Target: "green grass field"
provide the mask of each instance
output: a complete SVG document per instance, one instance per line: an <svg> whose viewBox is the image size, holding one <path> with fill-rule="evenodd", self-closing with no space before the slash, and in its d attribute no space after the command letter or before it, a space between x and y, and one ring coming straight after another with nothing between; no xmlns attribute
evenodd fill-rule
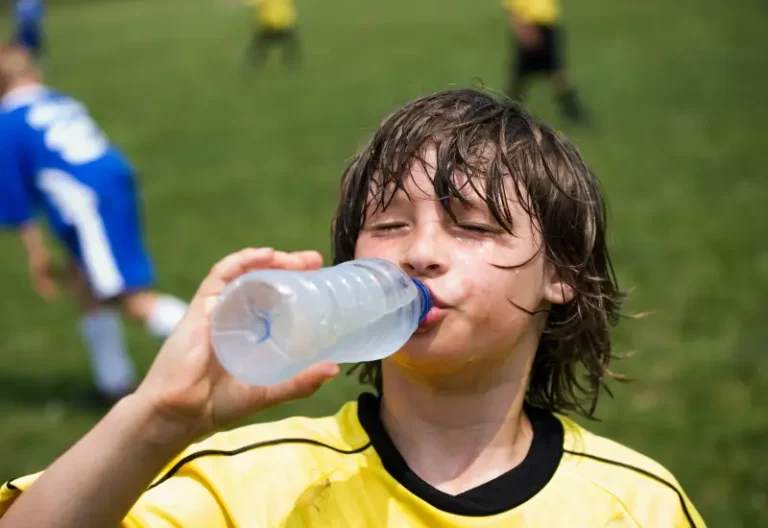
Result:
<svg viewBox="0 0 768 528"><path fill-rule="evenodd" d="M558 120L547 83L536 86L530 97L530 108L572 136L605 184L611 209L610 239L622 287L632 291L627 310L654 312L650 318L624 322L618 330L617 351L635 354L615 367L639 381L615 388L616 400L601 403L600 422L589 426L657 459L674 472L711 526L746 527L764 525L768 510L768 332L765 317L768 271L766 162L768 55L764 35L768 13L762 0L609 2L565 0L572 74L599 123L595 130L572 130ZM306 65L300 72L284 71L275 60L265 71L248 76L241 68L241 52L249 30L249 14L226 3L195 0L74 2L61 0L50 6L48 23L51 45L50 82L85 101L104 128L139 168L146 209L148 241L160 272L159 287L189 297L212 263L228 252L246 245L271 245L285 249L316 248L329 256L329 222L343 165L383 116L410 98L450 86L466 86L479 79L492 88L503 88L508 45L503 12L498 1L396 0L377 2L298 0ZM97 421L101 412L81 405L90 378L70 297L48 305L37 299L28 284L20 244L5 233L0 240L0 481L41 469ZM352 379L340 379L311 399L255 417L262 421L291 413L326 414L359 391ZM138 326L127 326L130 346L142 369L147 369L158 346Z"/></svg>

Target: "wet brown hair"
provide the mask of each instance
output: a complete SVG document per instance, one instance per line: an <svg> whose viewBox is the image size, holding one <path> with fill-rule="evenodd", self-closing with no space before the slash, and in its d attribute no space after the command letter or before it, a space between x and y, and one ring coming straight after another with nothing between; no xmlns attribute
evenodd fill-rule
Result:
<svg viewBox="0 0 768 528"><path fill-rule="evenodd" d="M350 162L341 180L341 198L332 223L333 263L340 263L354 258L356 242L370 207L386 208L393 195L391 189L402 190L413 163L419 159L427 144L436 149L435 192L452 218L451 203L467 201L461 187L468 185L483 198L496 221L509 233L514 233L508 199L517 199L540 230L545 258L575 291L572 301L551 306L533 364L526 400L531 404L557 412L574 412L592 419L607 377L621 378L608 370L612 356L610 328L618 322L622 300L606 244L606 211L600 184L572 143L546 125L530 116L518 104L477 89L457 89L440 92L412 101L385 119L368 143ZM372 384L380 392L382 388L381 363L375 362L357 365L349 372L358 371L360 382ZM507 198L508 188L515 188L517 196ZM511 178L516 185L504 186L504 179ZM455 176L458 172L467 176L460 183Z"/></svg>

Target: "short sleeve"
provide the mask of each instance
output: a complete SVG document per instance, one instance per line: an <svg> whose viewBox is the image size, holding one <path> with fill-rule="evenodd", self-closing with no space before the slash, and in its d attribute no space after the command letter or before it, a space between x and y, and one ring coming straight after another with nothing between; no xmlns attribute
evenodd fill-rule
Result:
<svg viewBox="0 0 768 528"><path fill-rule="evenodd" d="M213 491L213 487L206 483L205 478L190 468L165 481L161 484L146 491L133 506L121 524L123 528L228 528L232 526L226 508ZM9 481L0 486L0 519L20 495L33 484L42 473L37 473Z"/></svg>
<svg viewBox="0 0 768 528"><path fill-rule="evenodd" d="M6 482L0 485L0 519L4 514L23 491L29 487L42 473L37 473Z"/></svg>
<svg viewBox="0 0 768 528"><path fill-rule="evenodd" d="M681 506L676 511L676 518L674 524L673 523L674 528L706 528L706 525L703 519L685 492L678 484L678 489Z"/></svg>
<svg viewBox="0 0 768 528"><path fill-rule="evenodd" d="M187 474L176 476L145 492L132 508L122 523L123 528L227 528L232 526L224 506L217 498L211 487L198 475Z"/></svg>

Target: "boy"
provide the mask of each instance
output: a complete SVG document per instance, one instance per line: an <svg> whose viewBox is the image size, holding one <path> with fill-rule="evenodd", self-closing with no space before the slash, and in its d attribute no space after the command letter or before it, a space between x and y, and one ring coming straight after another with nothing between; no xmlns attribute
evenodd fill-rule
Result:
<svg viewBox="0 0 768 528"><path fill-rule="evenodd" d="M91 118L83 105L71 98L42 85L42 76L25 49L0 45L0 223L0 227L11 228L18 233L26 251L33 285L43 298L52 299L56 293L56 279L36 216L38 210L46 217L53 233L69 254L69 279L83 312L79 327L90 356L97 396L110 403L135 389L134 367L126 351L119 314L112 306L113 301L119 302L126 315L146 323L149 332L161 338L167 337L186 311L186 304L175 297L149 290L154 278L153 266L143 243L133 170L119 150L110 143Z"/></svg>
<svg viewBox="0 0 768 528"><path fill-rule="evenodd" d="M259 268L316 269L322 264L318 252L283 253L269 248L243 250L220 261L202 283L183 322L165 344L140 389L120 402L89 434L41 475L12 480L0 489L0 528L27 526L124 526L128 527L333 526L634 527L704 527L704 523L673 477L660 465L634 451L591 434L555 410L592 415L611 359L609 326L617 320L620 298L606 249L604 206L597 181L572 145L514 105L473 90L452 90L415 100L388 118L346 169L333 226L334 261L373 256L391 260L428 286L435 305L404 348L380 362L363 365L363 379L374 383L376 391L344 406L337 415L319 419L295 418L223 432L189 447L189 442L271 405L310 394L339 371L337 365L320 362L282 385L249 388L224 373L211 350L208 315L224 285L246 271ZM576 380L581 368L590 373L587 385Z"/></svg>
<svg viewBox="0 0 768 528"><path fill-rule="evenodd" d="M276 46L282 47L283 57L284 62L294 68L301 63L301 54L296 25L296 9L293 0L247 0L257 11L253 34L246 55L247 62L250 66L259 67L263 66L265 62L270 49Z"/></svg>
<svg viewBox="0 0 768 528"><path fill-rule="evenodd" d="M38 60L42 61L45 48L45 38L43 26L44 14L44 5L43 0L15 0L14 9L15 33L15 40L16 44L25 48Z"/></svg>
<svg viewBox="0 0 768 528"><path fill-rule="evenodd" d="M575 88L570 84L564 62L563 51L564 30L559 21L560 11L558 0L505 0L505 6L513 36L508 94L515 100L523 101L525 90L533 77L540 74L551 78L562 113L565 118L575 123L583 123L587 118L586 113L580 101Z"/></svg>

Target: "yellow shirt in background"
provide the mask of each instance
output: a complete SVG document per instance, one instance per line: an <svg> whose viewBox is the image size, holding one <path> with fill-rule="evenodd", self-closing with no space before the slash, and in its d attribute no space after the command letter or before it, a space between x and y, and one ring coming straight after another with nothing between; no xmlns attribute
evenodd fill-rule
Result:
<svg viewBox="0 0 768 528"><path fill-rule="evenodd" d="M258 23L268 29L281 30L290 29L295 25L297 15L295 5L293 0L250 0L251 4L257 7L258 11L257 16Z"/></svg>
<svg viewBox="0 0 768 528"><path fill-rule="evenodd" d="M560 16L560 9L558 0L503 0L506 8L527 21L535 24L552 25L557 22Z"/></svg>

